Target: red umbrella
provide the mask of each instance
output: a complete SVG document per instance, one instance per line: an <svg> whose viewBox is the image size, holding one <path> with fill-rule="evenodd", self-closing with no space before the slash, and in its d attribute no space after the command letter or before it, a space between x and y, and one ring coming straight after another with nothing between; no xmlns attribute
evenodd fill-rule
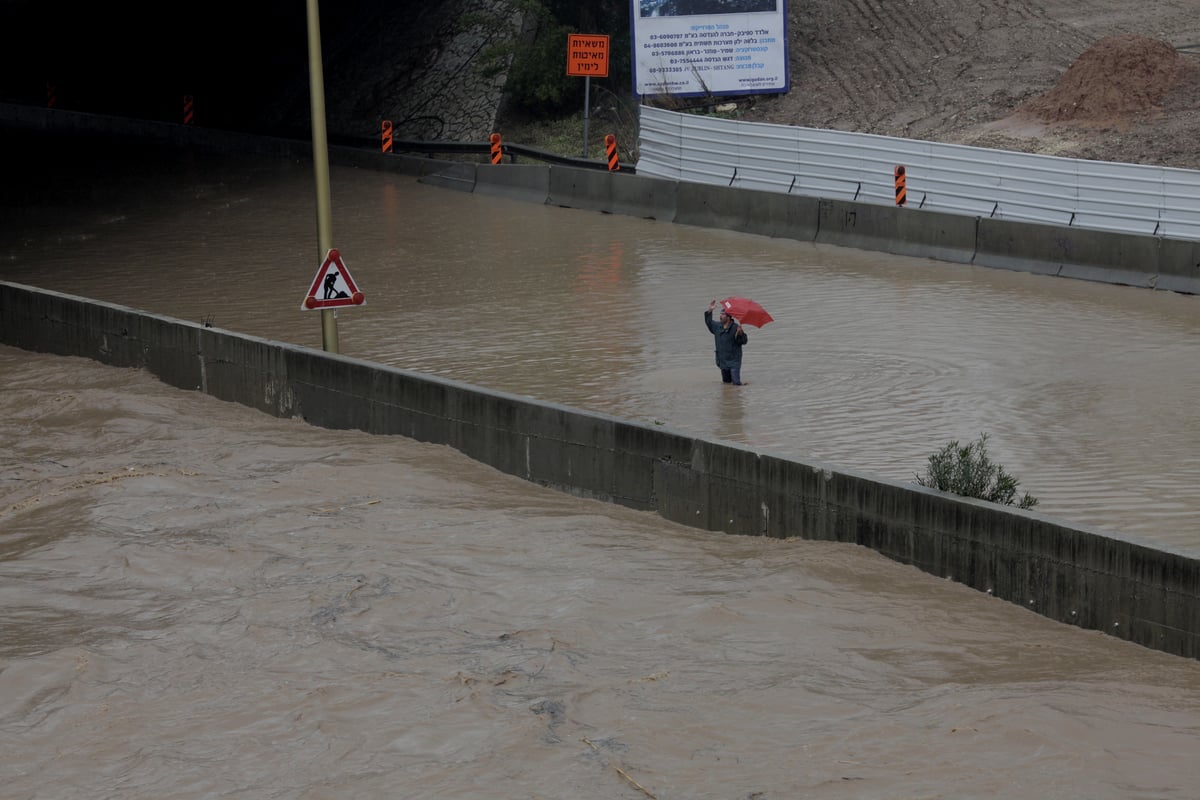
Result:
<svg viewBox="0 0 1200 800"><path fill-rule="evenodd" d="M718 305L730 316L744 325L751 325L757 327L761 327L773 321L773 317L758 303L747 298L739 297L729 297L720 301Z"/></svg>

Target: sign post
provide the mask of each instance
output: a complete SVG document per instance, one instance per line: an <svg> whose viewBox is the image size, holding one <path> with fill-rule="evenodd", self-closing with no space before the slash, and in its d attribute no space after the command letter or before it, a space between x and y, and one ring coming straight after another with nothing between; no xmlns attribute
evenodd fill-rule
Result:
<svg viewBox="0 0 1200 800"><path fill-rule="evenodd" d="M316 182L318 247L322 253L330 252L332 245L332 216L330 190L328 145L326 127L318 0L306 0L306 7L310 85L310 99L314 170ZM323 308L321 316L323 350L335 353L339 351L338 336L335 311Z"/></svg>
<svg viewBox="0 0 1200 800"><path fill-rule="evenodd" d="M583 157L588 158L588 133L590 109L590 80L591 76L608 77L609 35L569 34L567 49L567 76L585 76L585 99L583 119L584 123Z"/></svg>

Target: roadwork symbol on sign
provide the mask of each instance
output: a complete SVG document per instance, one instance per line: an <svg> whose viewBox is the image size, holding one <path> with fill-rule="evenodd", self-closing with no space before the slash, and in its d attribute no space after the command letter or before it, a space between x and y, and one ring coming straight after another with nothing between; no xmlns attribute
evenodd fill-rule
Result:
<svg viewBox="0 0 1200 800"><path fill-rule="evenodd" d="M331 249L318 270L311 286L301 305L302 310L333 308L365 304L365 296L357 287L337 249Z"/></svg>

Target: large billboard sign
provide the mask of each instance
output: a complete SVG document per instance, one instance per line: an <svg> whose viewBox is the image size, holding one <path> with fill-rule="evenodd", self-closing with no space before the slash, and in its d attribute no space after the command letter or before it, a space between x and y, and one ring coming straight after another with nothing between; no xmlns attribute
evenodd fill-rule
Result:
<svg viewBox="0 0 1200 800"><path fill-rule="evenodd" d="M785 0L631 0L634 79L634 90L639 96L654 95L698 96L782 93L789 89Z"/></svg>

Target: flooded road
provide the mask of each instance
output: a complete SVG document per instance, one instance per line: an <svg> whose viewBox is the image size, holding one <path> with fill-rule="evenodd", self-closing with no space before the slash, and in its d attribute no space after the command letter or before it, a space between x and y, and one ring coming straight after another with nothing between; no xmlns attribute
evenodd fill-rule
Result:
<svg viewBox="0 0 1200 800"><path fill-rule="evenodd" d="M856 251L484 197L426 186L404 176L337 167L332 170L334 242L368 301L337 316L341 353L738 443L776 454L910 482L942 444L989 433L992 456L1041 501L1038 512L1200 553L1200 417L1194 405L1200 389L1200 315L1195 297ZM311 166L285 161L138 153L111 153L86 174L52 159L36 173L42 192L4 209L10 243L0 277L319 348L320 313L298 310L318 266ZM734 294L756 298L777 320L749 334L742 390L721 386L702 314L710 300ZM34 170L32 157L12 169Z"/></svg>
<svg viewBox="0 0 1200 800"><path fill-rule="evenodd" d="M1066 626L850 545L731 536L683 528L651 515L541 489L442 448L397 437L318 429L162 385L144 373L0 346L0 765L3 797L57 800L116 798L695 798L947 798L1189 798L1200 781L1200 664ZM338 315L342 353L906 480L944 440L990 432L995 455L1053 515L1197 550L1195 368L1200 339L1193 298L828 248L459 194L374 172L334 168L334 237L368 302ZM298 309L317 268L311 174L306 164L137 152L57 166L31 158L5 165L31 189L0 204L5 242L0 277L319 348L319 316ZM737 293L760 298L778 321L750 334L743 391L721 386L700 314L712 298Z"/></svg>

